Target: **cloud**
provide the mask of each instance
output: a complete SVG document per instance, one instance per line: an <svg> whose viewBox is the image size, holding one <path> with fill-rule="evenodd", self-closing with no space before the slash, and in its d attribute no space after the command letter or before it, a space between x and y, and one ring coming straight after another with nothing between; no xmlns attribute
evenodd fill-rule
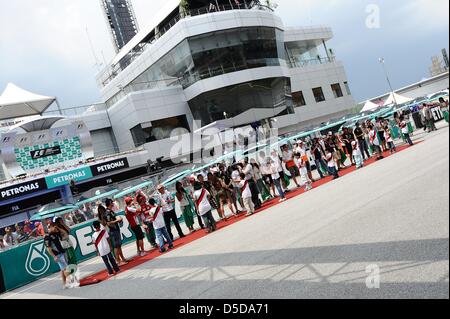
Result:
<svg viewBox="0 0 450 319"><path fill-rule="evenodd" d="M26 88L44 94L59 96L65 106L70 106L95 102L99 95L95 82L96 64L86 33L87 26L95 49L95 55L99 61L110 61L114 54L109 32L98 0L17 0L11 1L3 0L0 13L0 90L10 81L20 84ZM279 5L276 13L281 16L286 26L301 26L313 24L328 24L334 29L335 37L328 46L334 48L338 58L346 63L348 74L354 84L353 91L357 98L375 95L385 89L383 81L373 83L369 86L363 84L368 72L377 72L376 56L383 54L394 66L392 71L400 77L402 83L413 82L426 75L427 64L431 55L438 54L441 47L448 46L448 0L275 0ZM142 26L165 4L165 0L132 0L139 24ZM381 10L381 29L368 29L365 24L367 14L365 9L368 4L378 4ZM408 67L407 62L421 67ZM417 47L417 43L421 44L420 53ZM408 58L403 57L407 51Z"/></svg>

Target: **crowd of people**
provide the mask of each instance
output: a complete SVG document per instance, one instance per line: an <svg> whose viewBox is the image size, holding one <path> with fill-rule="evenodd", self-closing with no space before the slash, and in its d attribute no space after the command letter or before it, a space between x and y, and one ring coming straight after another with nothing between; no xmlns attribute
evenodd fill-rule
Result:
<svg viewBox="0 0 450 319"><path fill-rule="evenodd" d="M217 163L208 168L186 177L176 183L173 191L160 184L154 192L146 193L138 190L135 195L124 198L123 203L116 203L110 199L98 205L97 221L94 226L97 232L108 233L110 248L99 251L111 276L129 261L123 256L119 225L123 222L122 217L115 213L123 205L125 216L136 239L136 250L139 257L147 254L144 247L145 237L153 248L158 248L161 254L173 248L176 239L172 231L172 224L180 238L187 236L180 225L176 212L178 206L189 234L202 229L208 234L217 230L217 222L245 214L249 217L267 201L278 198L280 203L286 200L286 194L292 190L291 184L298 188L303 187L305 191L311 190L314 181L330 176L339 178L341 170L353 165L361 169L367 159L374 157L378 160L383 159L383 153L387 151L393 153L397 151L394 140L400 138L411 145L409 118L398 115L392 123L382 118L355 124L355 128L343 128L341 132L336 133L330 132L324 136L299 140L268 151L264 150L237 161ZM114 249L114 255L108 255Z"/></svg>
<svg viewBox="0 0 450 319"><path fill-rule="evenodd" d="M296 188L302 188L306 191L311 190L315 181L331 176L335 179L340 178L340 171L353 165L358 169L364 167L364 162L372 157L381 160L385 151L397 152L394 140L401 138L412 146L411 127L408 116L396 115L392 121L381 118L358 123L353 128L345 127L340 131L293 141L279 147L261 150L244 158L215 164L206 169L186 177L176 183L173 190L161 185L154 190L145 193L141 190L119 202L109 199L97 203L94 212L90 206L89 212L81 210L46 221L46 233L40 222L35 223L25 222L23 226L8 227L0 241L2 250L21 242L21 238L44 236L44 242L48 251L60 268L64 287L67 287L67 278L71 276L67 266L76 263L72 244L68 235L72 225L94 219L92 241L110 276L120 271L120 267L129 262L122 250L122 238L120 229L123 224L123 217L117 213L123 211L136 241L136 249L138 256L146 255L144 239L153 247L163 253L173 248L176 239L172 231L172 224L180 239L186 236L176 212L176 206L179 210L189 234L202 229L208 234L217 230L217 222L242 215L251 216L267 201L277 198L281 202L286 201L286 194ZM73 286L76 281L71 279L69 286Z"/></svg>

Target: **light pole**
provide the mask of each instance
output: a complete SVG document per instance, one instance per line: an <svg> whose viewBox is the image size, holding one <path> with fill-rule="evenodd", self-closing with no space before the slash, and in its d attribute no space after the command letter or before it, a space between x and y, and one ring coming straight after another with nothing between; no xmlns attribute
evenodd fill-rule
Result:
<svg viewBox="0 0 450 319"><path fill-rule="evenodd" d="M394 91L389 78L388 73L386 69L385 63L385 59L383 58L379 58L379 61L383 68L387 81L393 97L394 103L396 105L397 105L397 101L396 100Z"/></svg>

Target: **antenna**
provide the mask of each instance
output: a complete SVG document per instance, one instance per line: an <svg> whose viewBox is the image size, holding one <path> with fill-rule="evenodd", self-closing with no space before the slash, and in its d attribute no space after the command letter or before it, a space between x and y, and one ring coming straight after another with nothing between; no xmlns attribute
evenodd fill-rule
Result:
<svg viewBox="0 0 450 319"><path fill-rule="evenodd" d="M88 26L86 26L86 33L89 43L91 49L95 62L95 66L97 67L97 71L101 71L100 70L101 63L100 63L98 58L95 52L91 38L89 33Z"/></svg>

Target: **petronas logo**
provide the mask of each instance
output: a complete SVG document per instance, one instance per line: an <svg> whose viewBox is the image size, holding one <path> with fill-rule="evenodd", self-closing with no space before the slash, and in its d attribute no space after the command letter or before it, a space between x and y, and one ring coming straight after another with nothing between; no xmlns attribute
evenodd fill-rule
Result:
<svg viewBox="0 0 450 319"><path fill-rule="evenodd" d="M28 254L26 261L25 268L28 273L33 276L40 276L46 273L50 266L50 259L46 253L46 249L43 242L42 241L31 244L30 246Z"/></svg>

